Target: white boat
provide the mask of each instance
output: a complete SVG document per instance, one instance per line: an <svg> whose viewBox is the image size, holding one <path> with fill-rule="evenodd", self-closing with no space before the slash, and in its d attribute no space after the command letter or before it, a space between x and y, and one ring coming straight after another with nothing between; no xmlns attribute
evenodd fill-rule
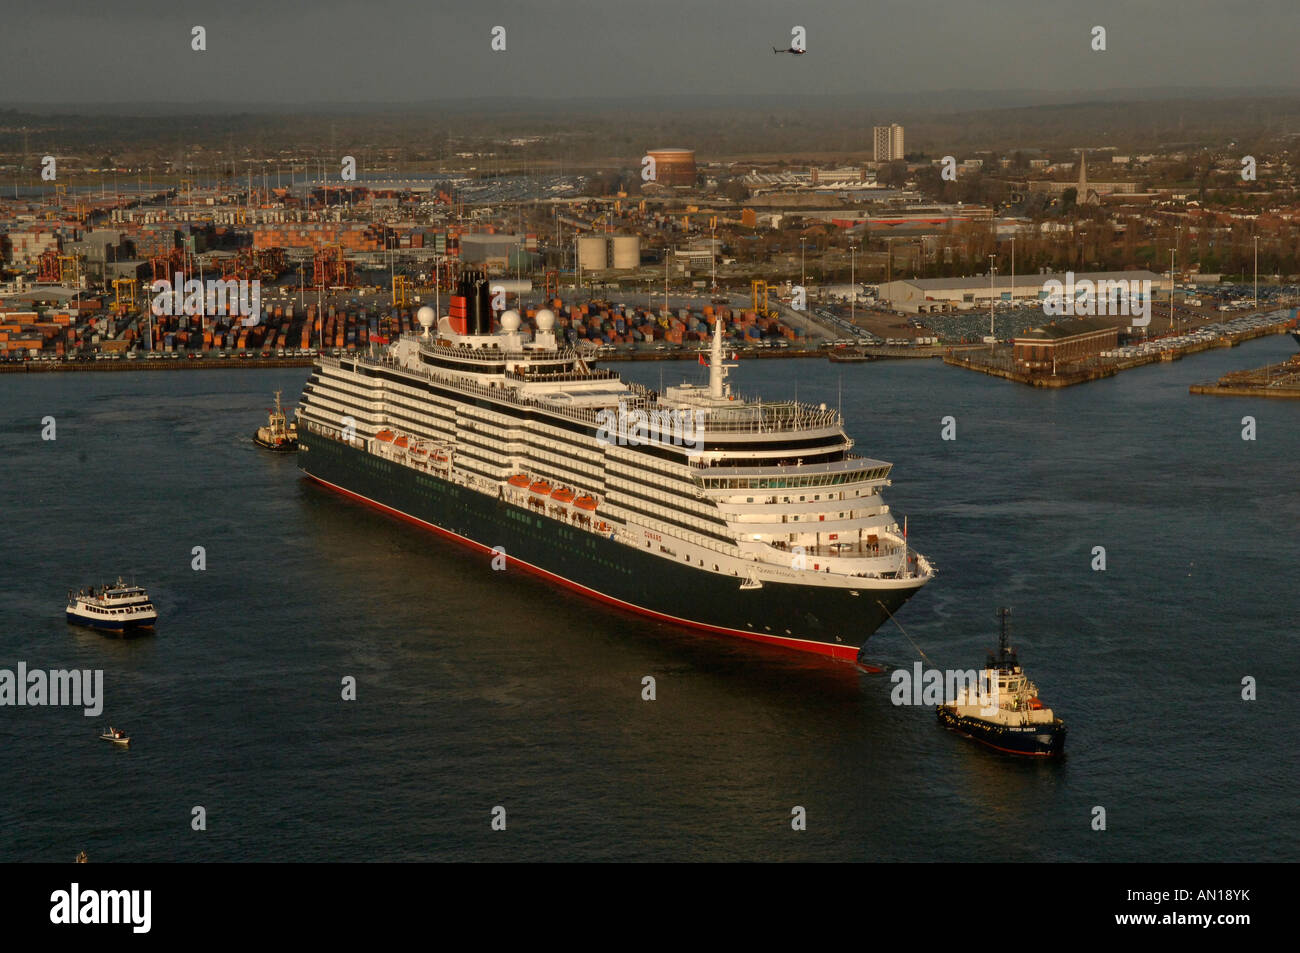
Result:
<svg viewBox="0 0 1300 953"><path fill-rule="evenodd" d="M144 588L127 584L119 577L115 583L69 593L66 615L68 623L120 631L142 628L152 628L157 618L157 612Z"/></svg>
<svg viewBox="0 0 1300 953"><path fill-rule="evenodd" d="M259 427L253 440L256 444L266 449L276 452L292 452L298 449L296 422L289 422L281 404L281 391L275 391L275 408L269 412L267 426Z"/></svg>
<svg viewBox="0 0 1300 953"><path fill-rule="evenodd" d="M100 738L123 747L129 746L130 742L130 738L122 731L114 728L110 726L107 732L101 733Z"/></svg>

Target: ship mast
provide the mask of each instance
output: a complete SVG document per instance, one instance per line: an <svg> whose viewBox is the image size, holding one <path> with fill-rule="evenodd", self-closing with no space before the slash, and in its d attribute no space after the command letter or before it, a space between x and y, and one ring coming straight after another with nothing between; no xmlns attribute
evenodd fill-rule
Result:
<svg viewBox="0 0 1300 953"><path fill-rule="evenodd" d="M710 396L717 401L723 398L723 384L724 378L722 366L722 328L721 317L717 317L715 321L714 332L711 349L710 376Z"/></svg>
<svg viewBox="0 0 1300 953"><path fill-rule="evenodd" d="M1000 621L1000 628L999 651L998 660L999 664L1003 663L1008 657L1008 619L1011 609L1006 607L1003 607L998 610Z"/></svg>
<svg viewBox="0 0 1300 953"><path fill-rule="evenodd" d="M725 382L729 368L737 365L723 363L723 328L721 316L715 318L714 332L711 344L709 371L710 397L715 400L726 400L730 395L730 388Z"/></svg>

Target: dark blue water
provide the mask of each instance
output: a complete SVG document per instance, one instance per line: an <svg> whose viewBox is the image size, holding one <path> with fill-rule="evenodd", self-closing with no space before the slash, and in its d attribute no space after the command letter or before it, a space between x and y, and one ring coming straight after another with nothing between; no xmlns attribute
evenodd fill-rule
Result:
<svg viewBox="0 0 1300 953"><path fill-rule="evenodd" d="M304 370L2 375L3 543L0 555L0 668L104 668L107 700L102 720L73 709L0 707L0 859L69 861L82 848L95 860L550 859L1297 860L1297 659L1300 403L1188 396L1188 383L1281 359L1294 345L1279 336L1051 394L924 361L839 366L812 360L744 361L733 378L744 392L836 403L838 391L859 451L896 463L890 501L940 575L898 614L910 637L938 667L975 668L996 639L995 608L1013 606L1013 638L1044 697L1069 723L1068 759L1058 764L1014 762L938 728L932 709L893 707L888 678L741 642L703 638L593 605L522 574L492 572L485 559L303 483L292 460L260 452L248 441L277 387L296 395ZM162 613L156 635L124 642L65 625L64 592L121 571L148 585ZM886 625L868 644L871 661L909 667L918 655L896 626ZM618 365L652 387L698 371L686 364ZM107 719L135 736L125 753L95 739ZM1258 702L1240 700L1242 677L1258 679ZM658 700L640 700L642 676L657 678ZM357 701L340 700L342 677L358 679ZM57 418L57 441L39 439L43 416ZM493 806L507 808L507 831L489 829ZM1242 416L1257 418L1258 440L1241 440ZM807 809L808 830L789 829L793 806ZM941 441L941 417L956 417L957 440ZM1091 571L1093 546L1105 546L1108 570ZM206 808L207 831L190 830L193 806ZM1093 807L1106 808L1107 831L1091 830ZM206 547L207 570L192 570L192 547Z"/></svg>

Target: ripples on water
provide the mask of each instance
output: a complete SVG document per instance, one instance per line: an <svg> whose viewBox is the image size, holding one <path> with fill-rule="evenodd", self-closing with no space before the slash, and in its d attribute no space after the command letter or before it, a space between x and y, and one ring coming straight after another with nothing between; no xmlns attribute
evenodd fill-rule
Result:
<svg viewBox="0 0 1300 953"><path fill-rule="evenodd" d="M1011 761L937 728L932 710L891 706L888 677L764 648L696 636L594 605L526 576L490 572L484 559L303 483L292 459L261 454L248 440L278 387L296 394L302 370L6 376L0 439L6 478L0 666L105 668L108 702L103 720L65 709L0 708L7 767L0 795L0 858L65 861L84 848L94 860L528 859L1185 860L1296 859L1296 577L1300 403L1189 397L1187 384L1285 357L1290 339L1271 338L1051 394L922 361L845 365L793 360L744 361L734 375L744 392L835 403L839 392L858 451L896 463L889 500L941 574L898 614L908 634L939 667L973 668L996 641L995 607L1013 606L1013 633L1029 672L1071 727L1063 764ZM163 615L156 636L121 641L64 625L64 591L121 572L148 584ZM867 658L887 667L910 666L917 653L893 624L868 643ZM96 741L98 724L111 718L136 738L128 753ZM658 387L659 365L617 365L632 377ZM1259 679L1259 702L1238 700L1242 675ZM39 441L39 419L56 416L58 441ZM1260 439L1242 442L1240 418L1255 415ZM490 831L490 810L507 807L508 832ZM207 808L208 831L189 830L192 806ZM792 806L807 808L808 831L790 831ZM357 678L358 701L340 701L340 679ZM642 676L658 679L658 701L640 700ZM1107 808L1108 832L1089 829L1093 806ZM939 440L943 416L957 417L957 441ZM1093 546L1106 547L1107 572L1089 570ZM190 570L195 545L206 547L207 571ZM666 380L700 371L684 364L663 367Z"/></svg>

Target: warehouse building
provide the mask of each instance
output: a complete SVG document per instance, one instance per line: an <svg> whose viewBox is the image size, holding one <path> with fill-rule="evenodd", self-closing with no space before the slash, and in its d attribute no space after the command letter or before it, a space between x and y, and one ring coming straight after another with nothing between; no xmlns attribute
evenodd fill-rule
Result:
<svg viewBox="0 0 1300 953"><path fill-rule="evenodd" d="M1117 346L1120 326L1127 321L1116 317L1091 317L1066 320L1033 329L1013 339L1013 356L1017 368L1030 371L1049 370L1055 371L1058 366L1093 358Z"/></svg>
<svg viewBox="0 0 1300 953"><path fill-rule="evenodd" d="M655 175L652 181L664 186L692 186L696 184L697 171L695 155L693 150L678 148L661 148L649 150L647 155L653 159L655 164Z"/></svg>
<svg viewBox="0 0 1300 953"><path fill-rule="evenodd" d="M526 235L520 234L496 233L465 233L460 236L460 259L464 264L481 266L490 271L499 271L512 267L524 251Z"/></svg>
<svg viewBox="0 0 1300 953"><path fill-rule="evenodd" d="M896 280L879 284L879 297L883 305L895 310L913 313L939 313L951 311L989 309L991 298L994 303L1023 306L1038 304L1047 299L1055 281L1062 287L1076 287L1086 280L1099 287L1101 281L1118 282L1149 281L1153 296L1157 291L1169 292L1171 283L1169 278L1147 271L1136 270L1117 272L1030 274L1013 276L996 275L991 283L987 275L969 277Z"/></svg>

